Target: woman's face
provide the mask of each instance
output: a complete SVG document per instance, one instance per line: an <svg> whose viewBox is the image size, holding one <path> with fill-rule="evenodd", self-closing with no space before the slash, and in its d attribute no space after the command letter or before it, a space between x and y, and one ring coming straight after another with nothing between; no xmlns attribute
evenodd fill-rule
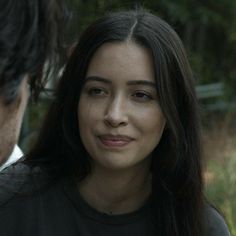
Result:
<svg viewBox="0 0 236 236"><path fill-rule="evenodd" d="M145 48L131 42L113 42L103 44L95 53L91 60L87 71L85 83L82 90L78 107L78 115L79 127L81 139L95 166L99 166L111 169L118 169L131 168L149 161L149 156L158 144L162 135L165 124L165 119L158 103L154 74L153 62L150 52Z"/></svg>

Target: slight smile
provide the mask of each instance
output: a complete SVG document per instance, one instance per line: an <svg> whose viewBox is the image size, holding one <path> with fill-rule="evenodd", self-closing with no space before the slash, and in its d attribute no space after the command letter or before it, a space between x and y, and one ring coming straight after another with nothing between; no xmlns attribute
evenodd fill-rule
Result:
<svg viewBox="0 0 236 236"><path fill-rule="evenodd" d="M106 134L104 135L99 135L98 137L101 143L106 147L113 148L122 147L127 145L134 140L134 139L128 136L124 135L114 135Z"/></svg>

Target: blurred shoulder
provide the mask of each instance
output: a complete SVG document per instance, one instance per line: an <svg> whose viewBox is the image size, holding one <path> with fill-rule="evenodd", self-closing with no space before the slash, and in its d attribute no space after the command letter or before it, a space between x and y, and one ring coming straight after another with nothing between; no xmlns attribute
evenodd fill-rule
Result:
<svg viewBox="0 0 236 236"><path fill-rule="evenodd" d="M230 236L230 234L228 228L224 219L220 213L214 208L210 206L207 206L206 209L205 218L206 216L207 230L207 236Z"/></svg>
<svg viewBox="0 0 236 236"><path fill-rule="evenodd" d="M32 191L35 187L39 183L42 178L42 173L39 168L32 168L22 162L18 162L6 168L2 171L0 173L0 206L6 203L16 195L16 194L21 193L25 193L28 191Z"/></svg>

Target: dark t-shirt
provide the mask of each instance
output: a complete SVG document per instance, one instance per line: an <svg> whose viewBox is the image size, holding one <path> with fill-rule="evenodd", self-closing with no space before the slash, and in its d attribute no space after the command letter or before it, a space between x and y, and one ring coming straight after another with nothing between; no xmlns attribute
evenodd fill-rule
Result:
<svg viewBox="0 0 236 236"><path fill-rule="evenodd" d="M67 179L62 180L42 190L36 192L32 187L33 183L42 183L46 180L36 173L33 179L28 180L22 173L22 180L13 178L9 179L9 175L3 172L0 176L0 181L9 184L9 188L0 188L0 236L79 236L151 236L158 235L152 223L149 204L134 212L127 214L113 216L98 212L87 204L81 197L74 184ZM229 234L226 226L221 216L214 209L210 208L206 212L206 219L208 223L208 236L228 236ZM27 167L19 163L16 167L18 173L22 171L23 173ZM35 194L28 194L31 189ZM17 194L18 190L21 194Z"/></svg>

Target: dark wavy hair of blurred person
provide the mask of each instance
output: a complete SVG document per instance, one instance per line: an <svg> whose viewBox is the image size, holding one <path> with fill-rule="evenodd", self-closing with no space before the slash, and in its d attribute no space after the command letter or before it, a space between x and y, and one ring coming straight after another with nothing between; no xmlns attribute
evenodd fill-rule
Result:
<svg viewBox="0 0 236 236"><path fill-rule="evenodd" d="M202 185L201 154L201 149L198 107L194 86L194 79L181 41L174 30L166 22L144 10L112 14L100 19L89 27L81 37L68 63L56 92L56 97L50 108L38 140L25 162L31 166L39 166L50 176L55 180L69 175L78 180L84 179L90 171L90 165L86 151L81 141L78 128L77 108L81 89L84 83L88 65L95 51L103 44L107 42L118 41L122 42L128 39L150 50L153 57L158 100L166 120L166 127L160 142L152 154L153 158L151 169L152 173L152 209L153 221L161 235L172 236L196 236L203 235L203 211L204 205Z"/></svg>
<svg viewBox="0 0 236 236"><path fill-rule="evenodd" d="M65 50L63 45L64 35L64 27L67 23L70 16L67 6L62 0L24 0L20 1L12 0L1 0L0 3L0 95L6 105L11 103L17 98L19 85L26 74L29 76L29 81L32 97L36 99L43 88L48 77L51 76L56 75L66 61Z"/></svg>

